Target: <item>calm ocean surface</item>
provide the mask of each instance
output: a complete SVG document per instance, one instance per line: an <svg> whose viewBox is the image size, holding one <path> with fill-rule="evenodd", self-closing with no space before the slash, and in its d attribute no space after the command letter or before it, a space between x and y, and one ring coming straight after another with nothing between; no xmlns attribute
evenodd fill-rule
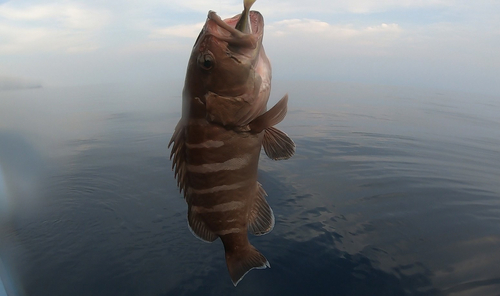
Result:
<svg viewBox="0 0 500 296"><path fill-rule="evenodd" d="M286 161L271 161L262 153L258 175L276 216L276 227L267 236L251 237L251 242L269 259L272 269L251 271L235 289L226 270L221 240L208 245L194 237L187 228L186 205L175 185L167 145L180 114L182 82L144 86L116 85L0 91L0 275L6 289L19 296L196 295L500 295L500 97L410 88L315 82L275 82L269 105L273 105L288 90L290 97L288 115L279 127L290 135L297 145L296 156Z"/></svg>

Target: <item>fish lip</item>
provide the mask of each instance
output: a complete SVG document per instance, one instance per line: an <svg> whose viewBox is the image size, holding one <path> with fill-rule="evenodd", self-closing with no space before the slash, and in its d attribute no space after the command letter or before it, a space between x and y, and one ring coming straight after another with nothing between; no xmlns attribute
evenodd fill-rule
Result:
<svg viewBox="0 0 500 296"><path fill-rule="evenodd" d="M231 45L239 47L253 48L254 49L260 46L262 40L264 24L262 15L257 11L249 11L250 24L252 28L252 33L244 33L236 29L235 27L241 17L242 13L230 18L222 20L215 11L209 10L207 17L207 21L205 27L205 35L211 35L218 39L226 42ZM217 28L220 28L229 33L229 35L223 33Z"/></svg>

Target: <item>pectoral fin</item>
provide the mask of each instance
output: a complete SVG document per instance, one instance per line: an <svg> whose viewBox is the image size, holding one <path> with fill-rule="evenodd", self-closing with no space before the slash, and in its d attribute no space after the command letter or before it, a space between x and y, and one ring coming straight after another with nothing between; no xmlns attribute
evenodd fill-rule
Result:
<svg viewBox="0 0 500 296"><path fill-rule="evenodd" d="M277 124L283 120L286 115L287 111L288 94L286 94L278 103L269 110L256 118L251 122L249 123L249 127L252 132L259 133L263 130L273 126Z"/></svg>
<svg viewBox="0 0 500 296"><path fill-rule="evenodd" d="M258 133L265 129L263 141L263 146L266 154L272 159L277 160L288 159L295 153L295 145L291 138L283 132L273 127L275 125L282 121L286 115L287 111L287 107L288 95L285 95L278 103L269 110L252 121L249 125L250 131Z"/></svg>
<svg viewBox="0 0 500 296"><path fill-rule="evenodd" d="M262 144L265 152L268 157L274 160L281 160L290 158L294 154L295 150L295 144L291 138L283 132L274 127L270 127L265 130L264 136Z"/></svg>

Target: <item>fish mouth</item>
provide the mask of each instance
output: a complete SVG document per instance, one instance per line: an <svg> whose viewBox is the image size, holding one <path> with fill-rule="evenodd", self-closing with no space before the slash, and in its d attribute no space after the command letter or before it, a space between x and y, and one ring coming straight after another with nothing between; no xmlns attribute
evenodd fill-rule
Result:
<svg viewBox="0 0 500 296"><path fill-rule="evenodd" d="M236 25L242 16L242 13L231 18L223 20L213 11L209 11L208 16L207 28L209 33L218 39L227 42L229 46L238 48L251 49L256 49L261 43L263 35L263 30L264 24L262 15L256 11L249 11L249 17L251 29L249 33L245 33L236 29ZM222 28L224 32L217 29ZM211 20L212 26L209 25ZM217 28L213 28L215 24Z"/></svg>

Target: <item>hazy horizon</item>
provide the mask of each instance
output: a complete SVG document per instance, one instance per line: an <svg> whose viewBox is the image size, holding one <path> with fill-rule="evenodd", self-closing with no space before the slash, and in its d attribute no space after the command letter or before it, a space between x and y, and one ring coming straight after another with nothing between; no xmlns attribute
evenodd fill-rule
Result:
<svg viewBox="0 0 500 296"><path fill-rule="evenodd" d="M500 3L483 0L472 3L464 0L449 0L401 1L389 0L374 2L365 0L345 1L280 1L258 0L252 8L264 14L265 24L264 47L273 64L273 80L314 80L422 87L500 95L500 57L500 19L495 15L500 9ZM60 86L128 82L133 83L168 80L182 80L193 43L205 20L208 10L215 10L223 19L242 12L242 0L208 1L80 1L0 1L0 80L11 82L15 80L42 86Z"/></svg>

